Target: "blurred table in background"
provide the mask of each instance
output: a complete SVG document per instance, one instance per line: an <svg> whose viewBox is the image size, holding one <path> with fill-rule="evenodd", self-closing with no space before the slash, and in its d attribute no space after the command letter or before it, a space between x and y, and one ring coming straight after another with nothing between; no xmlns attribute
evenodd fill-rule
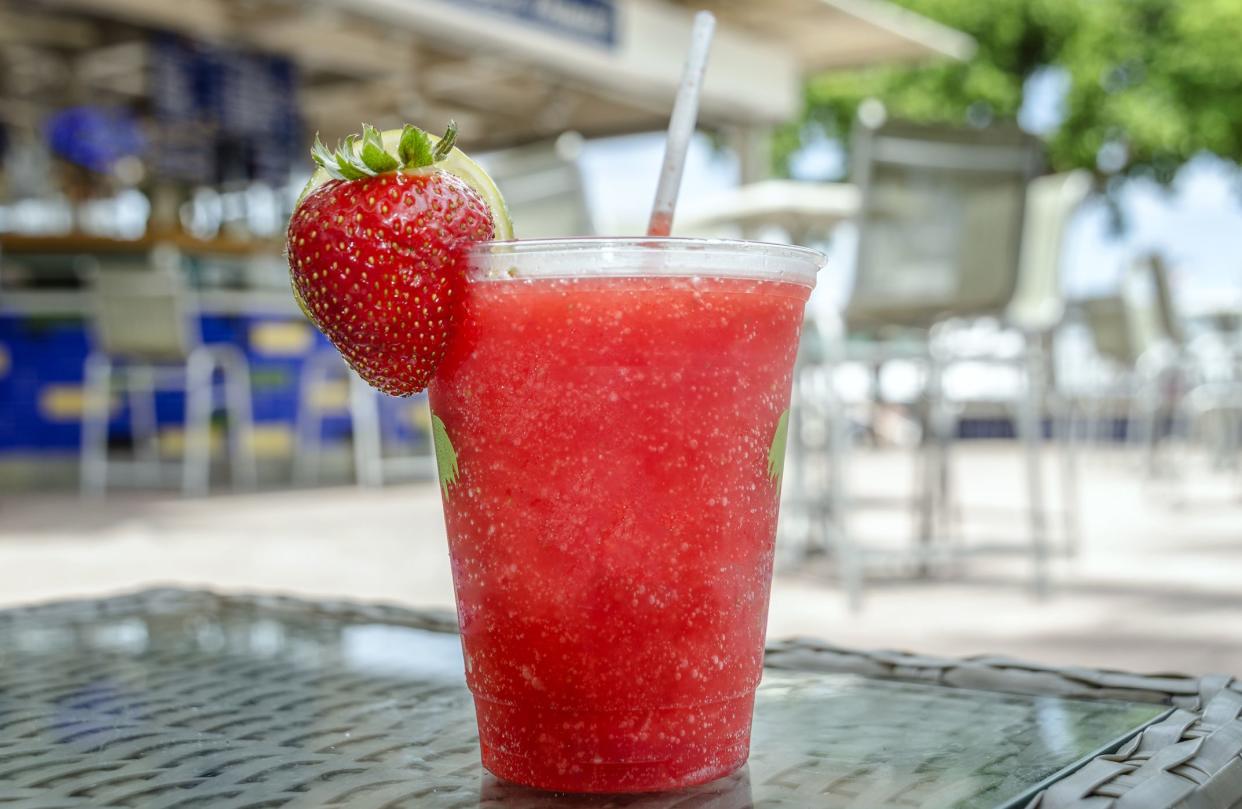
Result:
<svg viewBox="0 0 1242 809"><path fill-rule="evenodd" d="M773 228L783 230L793 244L810 245L823 242L837 224L854 216L858 212L859 194L858 186L848 183L818 183L788 180L763 180L713 194L710 201L686 211L677 228L679 234L696 235L712 233L729 228L737 228L748 236Z"/></svg>

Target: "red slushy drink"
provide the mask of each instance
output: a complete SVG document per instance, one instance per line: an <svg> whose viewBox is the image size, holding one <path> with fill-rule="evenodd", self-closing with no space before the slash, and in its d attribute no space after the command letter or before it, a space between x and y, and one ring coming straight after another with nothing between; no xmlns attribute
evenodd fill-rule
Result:
<svg viewBox="0 0 1242 809"><path fill-rule="evenodd" d="M627 792L670 789L718 779L747 759L754 691L760 680L791 379L804 306L822 257L813 251L752 243L662 239L495 243L479 247L458 331L430 389L467 681L475 698L483 762L497 776L531 786L564 791Z"/></svg>

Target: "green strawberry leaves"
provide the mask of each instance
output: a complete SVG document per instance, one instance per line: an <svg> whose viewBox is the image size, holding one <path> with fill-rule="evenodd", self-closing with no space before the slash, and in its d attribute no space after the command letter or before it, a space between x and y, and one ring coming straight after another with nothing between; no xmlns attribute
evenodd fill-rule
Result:
<svg viewBox="0 0 1242 809"><path fill-rule="evenodd" d="M343 179L351 180L360 179L374 174L361 160L354 149L358 138L352 134L345 139L343 144L339 146L334 158L338 172ZM331 168L328 169L331 174Z"/></svg>
<svg viewBox="0 0 1242 809"><path fill-rule="evenodd" d="M431 417L433 443L440 483L445 499L450 498L450 489L458 482L459 468L456 452L452 444L443 421L433 413Z"/></svg>
<svg viewBox="0 0 1242 809"><path fill-rule="evenodd" d="M431 162L438 162L447 158L454 146L458 132L458 128L455 120L449 120L445 133L441 139L437 143Z"/></svg>
<svg viewBox="0 0 1242 809"><path fill-rule="evenodd" d="M780 415L768 454L768 473L770 481L779 483L783 478L783 472L788 434L789 409L787 407Z"/></svg>
<svg viewBox="0 0 1242 809"><path fill-rule="evenodd" d="M379 132L373 127L367 124L363 124L363 135L361 153L361 159L368 168L376 174L396 170L400 165L397 159L385 151Z"/></svg>
<svg viewBox="0 0 1242 809"><path fill-rule="evenodd" d="M334 165L336 161L335 157L331 151L325 146L317 133L311 151L312 158L317 165L328 170L328 167Z"/></svg>
<svg viewBox="0 0 1242 809"><path fill-rule="evenodd" d="M408 124L403 128L398 147L398 157L404 167L419 167L429 165L434 161L434 156L427 133L416 127Z"/></svg>
<svg viewBox="0 0 1242 809"><path fill-rule="evenodd" d="M431 139L425 131L408 124L402 130L395 156L385 148L381 134L374 126L363 123L361 137L352 133L332 152L322 142L317 134L311 150L312 160L335 180L356 180L398 170L411 170L431 166L446 159L453 150L458 130L456 122L450 121L442 138L432 148Z"/></svg>

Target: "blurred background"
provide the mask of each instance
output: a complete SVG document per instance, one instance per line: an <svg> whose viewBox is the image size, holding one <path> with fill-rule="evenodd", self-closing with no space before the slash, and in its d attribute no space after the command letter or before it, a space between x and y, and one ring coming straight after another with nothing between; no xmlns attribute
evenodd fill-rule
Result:
<svg viewBox="0 0 1242 809"><path fill-rule="evenodd" d="M796 382L769 636L814 635L847 646L952 654L999 653L1062 664L1242 674L1242 201L1236 160L1242 156L1242 6L1234 0L701 0L178 0L0 0L0 606L168 583L452 607L450 573L430 450L426 399L386 400L356 380L292 302L280 239L310 165L307 149L315 131L331 144L366 120L384 129L410 121L436 132L451 118L507 196L520 237L642 233L657 177L665 127L695 9L713 10L719 24L674 234L755 238L821 247L831 258L810 306Z"/></svg>

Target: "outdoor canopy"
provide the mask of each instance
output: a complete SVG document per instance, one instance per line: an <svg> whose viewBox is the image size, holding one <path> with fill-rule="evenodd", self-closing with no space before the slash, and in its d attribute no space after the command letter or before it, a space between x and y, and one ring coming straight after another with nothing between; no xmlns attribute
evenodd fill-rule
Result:
<svg viewBox="0 0 1242 809"><path fill-rule="evenodd" d="M545 139L571 129L590 137L658 129L664 126L680 72L694 11L703 7L716 14L720 23L703 92L701 122L706 128L771 126L795 118L801 108L803 77L822 70L931 58L967 58L975 47L970 37L880 0L775 0L761 4L740 0L558 0L537 3L518 0L324 0L311 4L272 0L242 4L216 0L54 0L46 5L183 33L213 42L290 56L303 74L302 100L307 126L332 140L354 130L361 119L383 125L408 120L458 120L467 148L492 148ZM132 49L116 52L132 72L143 70ZM121 68L109 70L104 49L101 70L114 83ZM39 19L26 19L25 28L40 25Z"/></svg>

